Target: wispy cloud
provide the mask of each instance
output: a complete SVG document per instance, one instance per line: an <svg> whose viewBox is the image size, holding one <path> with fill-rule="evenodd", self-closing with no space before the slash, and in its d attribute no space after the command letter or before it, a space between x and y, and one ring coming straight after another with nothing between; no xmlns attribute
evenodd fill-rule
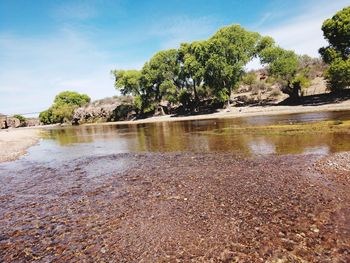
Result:
<svg viewBox="0 0 350 263"><path fill-rule="evenodd" d="M213 33L217 30L218 20L212 17L202 17L194 18L186 16L175 16L177 17L172 17L158 23L151 29L150 33L151 35L161 37L161 48L174 48L178 47L180 43L185 42L196 40L205 39L209 37Z"/></svg>
<svg viewBox="0 0 350 263"><path fill-rule="evenodd" d="M62 29L60 32L49 37L41 38L24 38L16 35L0 34L0 43L1 57L0 66L2 69L0 73L0 78L1 96L7 100L2 100L0 107L0 112L9 113L34 111L38 111L42 110L49 105L56 94L61 91L67 89L87 93L95 99L113 95L115 91L113 89L113 81L109 73L110 69L114 67L108 58L108 55L98 49L87 39L82 35L70 30Z"/></svg>
<svg viewBox="0 0 350 263"><path fill-rule="evenodd" d="M313 56L318 56L318 49L327 44L323 37L323 34L321 30L321 26L324 20L331 17L336 12L345 6L347 1L340 0L336 1L320 1L318 6L314 1L310 1L316 5L306 5L301 15L287 20L275 26L265 27L260 27L260 32L263 34L272 36L278 44L287 49L291 49L300 54L307 54Z"/></svg>
<svg viewBox="0 0 350 263"><path fill-rule="evenodd" d="M95 5L96 5L96 2L78 1L74 1L76 2L71 2L61 3L54 8L52 13L53 17L54 17L59 20L85 20L93 18L97 16L98 14L98 10Z"/></svg>
<svg viewBox="0 0 350 263"><path fill-rule="evenodd" d="M333 16L338 11L346 6L347 1L341 0L330 2L322 1L318 2L319 6L315 1L310 1L304 8L303 12L298 16L290 18L279 24L267 27L262 24L258 27L258 31L263 35L268 35L273 37L278 45L286 49L294 50L298 54L306 54L317 58L319 55L318 51L320 47L327 45L327 43L323 36L323 33L321 29L324 20ZM255 59L246 65L246 69L257 69L261 67L258 59Z"/></svg>

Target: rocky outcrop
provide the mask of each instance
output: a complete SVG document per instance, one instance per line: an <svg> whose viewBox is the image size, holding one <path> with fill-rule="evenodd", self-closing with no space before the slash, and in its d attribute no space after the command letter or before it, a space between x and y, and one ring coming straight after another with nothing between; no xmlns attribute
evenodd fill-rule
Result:
<svg viewBox="0 0 350 263"><path fill-rule="evenodd" d="M25 122L25 126L28 127L38 126L41 125L40 120L37 118L28 118Z"/></svg>
<svg viewBox="0 0 350 263"><path fill-rule="evenodd" d="M8 128L7 127L7 122L6 121L7 117L4 115L0 114L0 129Z"/></svg>
<svg viewBox="0 0 350 263"><path fill-rule="evenodd" d="M23 127L28 127L37 126L41 125L41 124L38 118L27 118L21 121L19 118L6 116L7 115L0 114L0 129L14 128Z"/></svg>
<svg viewBox="0 0 350 263"><path fill-rule="evenodd" d="M21 123L19 119L12 117L8 117L4 115L0 115L0 127L1 129L12 128L16 128L21 126Z"/></svg>
<svg viewBox="0 0 350 263"><path fill-rule="evenodd" d="M116 121L121 120L127 120L132 118L135 114L133 104L133 98L129 96L124 96L122 97L113 97L95 101L88 104L82 107L76 109L74 113L72 123L74 124L78 124L96 122Z"/></svg>

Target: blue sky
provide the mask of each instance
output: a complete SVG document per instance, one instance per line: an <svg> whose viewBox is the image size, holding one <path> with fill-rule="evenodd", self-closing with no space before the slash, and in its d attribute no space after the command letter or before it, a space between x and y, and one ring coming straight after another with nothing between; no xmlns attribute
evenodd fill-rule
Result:
<svg viewBox="0 0 350 263"><path fill-rule="evenodd" d="M214 1L200 0L137 1L117 0L77 0L73 1L63 0L0 0L0 112L8 114L42 111L50 106L55 95L62 90L73 90L86 93L95 99L116 95L110 70L117 68L122 69L139 68L159 49L175 48L182 42L209 38L220 27L231 24L240 24L248 29L272 36L282 47L294 50L298 53L316 56L318 48L325 44L320 28L323 20L331 16L337 11L350 4L350 0L302 0L279 1L275 0L254 1L218 0ZM254 62L247 67L256 67Z"/></svg>

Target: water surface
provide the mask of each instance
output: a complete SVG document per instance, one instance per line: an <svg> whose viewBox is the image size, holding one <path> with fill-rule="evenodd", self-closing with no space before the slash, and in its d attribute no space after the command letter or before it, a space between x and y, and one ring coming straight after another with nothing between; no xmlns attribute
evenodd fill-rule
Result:
<svg viewBox="0 0 350 263"><path fill-rule="evenodd" d="M163 152L182 151L205 152L235 152L250 156L254 155L277 154L328 153L350 150L350 132L335 133L327 132L320 134L307 133L293 134L261 134L257 133L239 134L228 132L238 127L285 124L290 125L298 123L307 123L327 120L342 121L350 119L350 111L338 111L334 112L308 113L284 115L218 119L183 121L120 125L113 124L109 125L94 125L52 129L45 133L43 147L47 152L55 145L61 149L58 158L63 158L68 154L69 156L94 155L129 152ZM46 158L42 154L39 158Z"/></svg>

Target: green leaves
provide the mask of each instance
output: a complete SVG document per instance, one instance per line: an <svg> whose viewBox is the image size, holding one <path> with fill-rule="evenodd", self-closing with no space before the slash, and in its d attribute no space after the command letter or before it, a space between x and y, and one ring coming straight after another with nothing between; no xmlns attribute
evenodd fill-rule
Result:
<svg viewBox="0 0 350 263"><path fill-rule="evenodd" d="M331 63L329 68L326 74L328 81L329 88L334 91L339 90L346 88L350 86L350 57L346 60L344 60L340 58L336 59Z"/></svg>
<svg viewBox="0 0 350 263"><path fill-rule="evenodd" d="M75 108L80 107L90 102L90 98L88 95L70 91L65 91L60 93L55 97L53 105L47 110L40 113L39 118L42 123L47 124L70 122L72 119Z"/></svg>
<svg viewBox="0 0 350 263"><path fill-rule="evenodd" d="M322 28L324 35L330 46L321 48L319 51L324 61L331 65L326 73L329 88L333 91L340 90L346 88L350 86L350 61L349 63L350 55L350 7L347 7L342 10L336 13L332 18L328 19L323 23Z"/></svg>
<svg viewBox="0 0 350 263"><path fill-rule="evenodd" d="M287 51L275 46L274 41L271 37L263 37L258 33L248 31L238 25L232 25L220 29L210 38L205 41L197 41L190 43L182 43L178 50L172 49L161 51L155 54L149 61L145 63L141 71L131 70L118 70L112 71L116 79L115 86L123 95L130 94L136 96L135 105L142 113L148 109L152 109L164 99L174 105L181 103L185 109L196 110L203 99L219 102L229 101L232 90L236 88L244 72L244 66L256 56L261 55L262 62L268 64L272 73L290 81L295 75L298 60L293 51Z"/></svg>
<svg viewBox="0 0 350 263"><path fill-rule="evenodd" d="M70 91L63 91L56 96L54 100L54 104L59 105L57 106L63 105L82 106L85 104L90 102L90 98L88 95L84 94L80 94L76 92Z"/></svg>
<svg viewBox="0 0 350 263"><path fill-rule="evenodd" d="M350 54L350 6L340 11L335 14L332 18L325 21L322 26L322 30L326 39L329 43L331 48L332 48L340 53L345 60Z"/></svg>
<svg viewBox="0 0 350 263"><path fill-rule="evenodd" d="M232 89L234 89L242 74L244 66L256 55L258 50L269 43L260 43L261 37L258 33L247 31L238 25L232 25L221 29L208 40L208 52L205 71L205 82L213 89L213 93L216 94L218 101L229 100ZM266 37L265 42L270 41Z"/></svg>
<svg viewBox="0 0 350 263"><path fill-rule="evenodd" d="M115 79L115 85L116 89L120 90L123 96L124 95L132 94L132 95L136 96L140 94L140 80L142 75L140 71L136 70L113 70L111 73L114 75Z"/></svg>

